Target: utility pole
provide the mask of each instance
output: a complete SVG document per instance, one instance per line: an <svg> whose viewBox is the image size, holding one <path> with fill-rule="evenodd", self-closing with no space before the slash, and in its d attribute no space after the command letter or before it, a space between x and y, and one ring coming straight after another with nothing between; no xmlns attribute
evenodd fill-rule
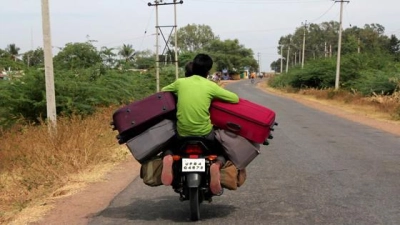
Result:
<svg viewBox="0 0 400 225"><path fill-rule="evenodd" d="M286 73L288 73L289 63L289 59L290 55L289 57L290 51L291 38L289 41L287 54L286 63Z"/></svg>
<svg viewBox="0 0 400 225"><path fill-rule="evenodd" d="M305 32L307 28L307 19L304 24L303 35L303 39L302 54L302 68L304 67L305 51L305 40L306 32Z"/></svg>
<svg viewBox="0 0 400 225"><path fill-rule="evenodd" d="M159 34L158 13L158 0L155 0L156 14L156 48L156 91L159 92L160 90L160 86L159 69Z"/></svg>
<svg viewBox="0 0 400 225"><path fill-rule="evenodd" d="M299 60L298 58L298 64L301 64L301 59L302 55L300 51L298 54L299 58L298 56Z"/></svg>
<svg viewBox="0 0 400 225"><path fill-rule="evenodd" d="M50 21L49 4L49 0L42 0L42 16L43 38L44 51L45 65L45 71L46 93L47 117L51 124L51 128L53 128L50 132L54 131L56 127L56 107L55 94L54 81L53 60L52 51L51 36Z"/></svg>
<svg viewBox="0 0 400 225"><path fill-rule="evenodd" d="M156 8L156 80L157 92L161 91L160 90L159 65L159 34L161 33L164 40L166 44L166 48L167 46L169 50L169 42L168 44L169 38L166 40L163 33L162 32L161 27L173 27L175 32L175 41L174 39L175 45L174 51L175 53L175 68L176 78L177 80L179 76L178 65L177 44L177 23L176 8L176 4L183 4L183 1L181 0L178 2L177 0L173 0L173 3L163 3L163 0L155 0L153 4L149 2L147 6L155 6ZM173 4L174 6L174 26L159 26L158 19L158 6L168 5L172 5Z"/></svg>
<svg viewBox="0 0 400 225"><path fill-rule="evenodd" d="M357 47L358 51L357 49L358 54L360 54L360 38L358 38L358 49Z"/></svg>
<svg viewBox="0 0 400 225"><path fill-rule="evenodd" d="M280 69L280 73L282 73L283 67L283 45L279 46L281 47L281 62Z"/></svg>
<svg viewBox="0 0 400 225"><path fill-rule="evenodd" d="M178 60L177 45L178 41L177 36L177 13L176 4L176 0L174 0L174 40L175 38L174 42L175 48L174 46L175 56L175 68L176 78L177 80L179 76L178 65Z"/></svg>
<svg viewBox="0 0 400 225"><path fill-rule="evenodd" d="M339 89L340 71L340 67L341 51L342 33L342 28L343 10L343 4L344 2L348 2L350 1L338 0L333 0L336 2L340 2L340 15L339 30L338 45L337 60L336 73L335 86L335 90L337 90Z"/></svg>
<svg viewBox="0 0 400 225"><path fill-rule="evenodd" d="M261 72L260 59L260 53L259 52L257 53L258 59L258 76Z"/></svg>

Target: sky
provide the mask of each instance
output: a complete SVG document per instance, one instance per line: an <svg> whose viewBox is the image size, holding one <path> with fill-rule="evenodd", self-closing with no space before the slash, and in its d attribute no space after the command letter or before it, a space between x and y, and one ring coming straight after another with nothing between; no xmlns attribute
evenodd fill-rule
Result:
<svg viewBox="0 0 400 225"><path fill-rule="evenodd" d="M340 11L340 3L329 0L184 0L183 4L177 4L177 28L190 24L209 25L215 34L223 40L228 39L238 39L242 45L253 50L255 59L260 59L261 71L270 71L270 64L280 57L277 52L279 38L292 33L305 22L317 24L328 21L339 21ZM104 46L117 48L123 44L131 44L136 51L149 50L155 52L156 14L154 6L150 7L146 3L155 1L138 0L50 0L50 9L52 42L55 54L59 48L70 42L83 42L89 40L96 40L95 46L99 47ZM42 33L41 0L0 0L0 48L4 49L9 44L14 43L21 48L20 53L43 46ZM385 27L385 34L400 37L400 0L351 0L344 3L343 18L343 29L353 26L362 27L366 24L378 23ZM159 26L174 26L174 5L169 5L159 6ZM162 32L167 36L171 32L171 28L165 27ZM160 36L160 52L164 48L164 44ZM170 3L174 0L164 0L164 2Z"/></svg>

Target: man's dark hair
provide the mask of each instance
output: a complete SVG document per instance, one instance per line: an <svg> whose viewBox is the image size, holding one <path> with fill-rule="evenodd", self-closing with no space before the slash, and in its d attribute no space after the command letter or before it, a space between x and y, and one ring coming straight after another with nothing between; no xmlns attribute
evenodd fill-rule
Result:
<svg viewBox="0 0 400 225"><path fill-rule="evenodd" d="M193 74L202 76L202 77L206 78L213 65L213 61L211 57L209 55L203 54L197 54L193 61L192 70Z"/></svg>
<svg viewBox="0 0 400 225"><path fill-rule="evenodd" d="M192 62L188 62L185 66L185 77L189 77L193 75L192 66L193 66L193 62L191 61Z"/></svg>

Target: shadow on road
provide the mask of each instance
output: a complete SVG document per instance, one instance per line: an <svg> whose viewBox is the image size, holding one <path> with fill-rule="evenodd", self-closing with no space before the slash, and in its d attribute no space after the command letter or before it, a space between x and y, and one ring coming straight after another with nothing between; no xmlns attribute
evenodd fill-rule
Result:
<svg viewBox="0 0 400 225"><path fill-rule="evenodd" d="M132 199L132 203L129 205L118 207L109 207L93 217L93 219L100 217L107 218L108 220L113 218L117 219L121 219L143 221L160 221L183 222L189 221L190 214L189 201L180 202L177 196L176 197L168 196L161 197L149 199L137 198ZM221 218L227 217L236 210L236 207L232 205L227 205L205 202L201 204L201 219L202 221L210 219Z"/></svg>

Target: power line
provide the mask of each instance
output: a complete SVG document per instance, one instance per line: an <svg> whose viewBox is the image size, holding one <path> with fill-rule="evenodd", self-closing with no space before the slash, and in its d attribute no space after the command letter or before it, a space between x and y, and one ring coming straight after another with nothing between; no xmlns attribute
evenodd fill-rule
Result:
<svg viewBox="0 0 400 225"><path fill-rule="evenodd" d="M395 34L400 32L400 29L396 29L398 30L394 30L387 33L391 34Z"/></svg>
<svg viewBox="0 0 400 225"><path fill-rule="evenodd" d="M117 43L123 43L129 41L140 39L146 37L153 36L151 35L140 35L142 36L138 36L130 38L118 40L110 42L103 43L99 41L99 43L101 43L103 45L107 45Z"/></svg>
<svg viewBox="0 0 400 225"><path fill-rule="evenodd" d="M275 31L288 30L292 30L296 28L294 27L289 27L291 28L287 27L289 28L284 28L268 29L252 30L244 30L236 31L238 30L230 31L224 31L218 33L220 34L237 33L242 33L259 32L266 32Z"/></svg>
<svg viewBox="0 0 400 225"><path fill-rule="evenodd" d="M245 1L237 0L239 1L231 0L191 0L193 1L204 2L221 3L225 3L244 4L278 4L295 3L299 4L306 3L324 2L327 0L307 0L303 1L287 0L277 0L265 1L261 1L253 0Z"/></svg>
<svg viewBox="0 0 400 225"><path fill-rule="evenodd" d="M349 14L347 10L347 4L344 8L346 14L347 20L349 21L350 27L352 23L351 22Z"/></svg>
<svg viewBox="0 0 400 225"><path fill-rule="evenodd" d="M310 22L312 23L320 19L324 16L332 9L335 4L335 2L334 2L327 11L322 14L322 15L315 19Z"/></svg>
<svg viewBox="0 0 400 225"><path fill-rule="evenodd" d="M152 18L152 15L154 11L154 8L153 8L150 14L147 25L146 24L146 28L140 45L140 49L142 48L144 39L147 33L147 30L149 26L151 18ZM141 0L143 1L145 0Z"/></svg>

